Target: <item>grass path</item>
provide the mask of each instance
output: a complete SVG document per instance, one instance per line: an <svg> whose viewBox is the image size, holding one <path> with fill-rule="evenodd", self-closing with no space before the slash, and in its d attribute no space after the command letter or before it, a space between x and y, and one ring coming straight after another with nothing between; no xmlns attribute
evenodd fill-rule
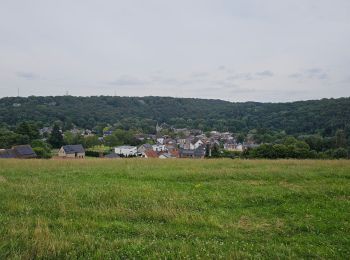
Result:
<svg viewBox="0 0 350 260"><path fill-rule="evenodd" d="M74 259L155 258L327 258L347 259L350 253L350 161L312 161L285 160L275 161L255 160L150 160L136 159L114 160L93 159L89 160L0 160L0 259L13 258L70 258Z"/></svg>

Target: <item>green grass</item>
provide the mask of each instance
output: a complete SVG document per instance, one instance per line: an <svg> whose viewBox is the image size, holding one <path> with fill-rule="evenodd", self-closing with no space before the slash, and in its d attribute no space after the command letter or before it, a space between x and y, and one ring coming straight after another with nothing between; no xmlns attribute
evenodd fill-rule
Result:
<svg viewBox="0 0 350 260"><path fill-rule="evenodd" d="M120 258L264 258L268 259L285 258L318 258L347 259L350 253L350 161L313 161L283 160L279 161L247 160L152 160L135 159L114 160L93 159L89 160L0 160L0 259L65 258L97 259Z"/></svg>

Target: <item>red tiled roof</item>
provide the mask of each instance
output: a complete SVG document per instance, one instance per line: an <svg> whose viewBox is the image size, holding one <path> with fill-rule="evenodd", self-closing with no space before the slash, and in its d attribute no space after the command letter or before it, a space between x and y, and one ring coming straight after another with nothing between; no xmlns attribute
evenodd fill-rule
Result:
<svg viewBox="0 0 350 260"><path fill-rule="evenodd" d="M147 158L158 158L158 155L155 151L151 150L147 150L144 152Z"/></svg>

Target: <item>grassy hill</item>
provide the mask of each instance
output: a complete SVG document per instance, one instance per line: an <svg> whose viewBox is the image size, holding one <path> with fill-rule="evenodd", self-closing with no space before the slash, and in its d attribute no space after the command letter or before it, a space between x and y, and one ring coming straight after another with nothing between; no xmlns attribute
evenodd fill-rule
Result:
<svg viewBox="0 0 350 260"><path fill-rule="evenodd" d="M116 124L121 128L128 129L133 128L140 129L146 132L153 132L157 121L164 122L180 128L185 127L198 128L204 130L213 130L239 132L258 128L262 128L280 131L285 131L289 134L302 134L319 133L326 136L333 136L337 129L350 128L350 98L327 99L286 103L261 103L255 102L235 103L224 101L187 98L153 97L112 97L108 96L82 97L65 96L49 97L31 97L26 98L16 97L0 99L0 122L13 126L22 121L30 120L45 125L52 124L56 121L61 121L67 128L73 124L81 127L90 129L99 125Z"/></svg>
<svg viewBox="0 0 350 260"><path fill-rule="evenodd" d="M292 160L270 161L216 160L115 160L92 159L71 161L65 160L34 160L28 161L0 160L0 259L21 258L27 259L38 258L96 258L100 259L117 258L265 258L321 258L346 259L350 254L350 161L302 161Z"/></svg>

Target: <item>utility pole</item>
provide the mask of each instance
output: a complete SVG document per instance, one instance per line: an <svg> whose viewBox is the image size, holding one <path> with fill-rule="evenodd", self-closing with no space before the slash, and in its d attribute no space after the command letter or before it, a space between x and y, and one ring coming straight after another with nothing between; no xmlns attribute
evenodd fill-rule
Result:
<svg viewBox="0 0 350 260"><path fill-rule="evenodd" d="M18 96L17 94L18 98L20 95L20 89L18 87L17 92Z"/></svg>

